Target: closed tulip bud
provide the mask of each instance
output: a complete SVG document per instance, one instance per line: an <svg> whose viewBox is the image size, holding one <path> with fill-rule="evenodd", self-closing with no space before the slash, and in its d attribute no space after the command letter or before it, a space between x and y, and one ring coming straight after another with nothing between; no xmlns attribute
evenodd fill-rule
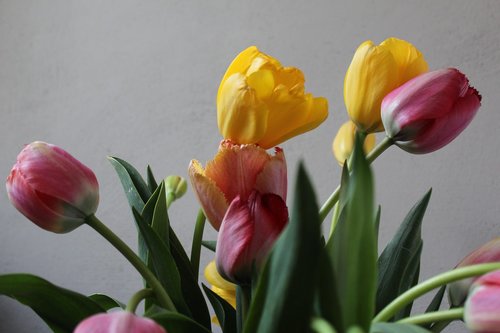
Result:
<svg viewBox="0 0 500 333"><path fill-rule="evenodd" d="M500 237L497 237L471 252L471 253L461 260L456 267L464 267L476 264L495 262L500 262ZM448 290L449 301L451 305L455 307L462 306L465 301L470 288L472 284L477 278L468 278L470 279L465 279L454 282L449 285Z"/></svg>
<svg viewBox="0 0 500 333"><path fill-rule="evenodd" d="M388 38L379 45L374 45L372 41L366 41L359 46L355 53L351 63L347 70L344 82L344 100L348 114L360 130L369 133L383 131L383 127L380 115L381 100L390 92L412 78L427 71L428 66L422 54L411 44L403 40L392 38Z"/></svg>
<svg viewBox="0 0 500 333"><path fill-rule="evenodd" d="M476 280L472 287L464 308L464 320L468 329L475 333L489 333L500 332L500 271L494 271L483 276Z"/></svg>
<svg viewBox="0 0 500 333"><path fill-rule="evenodd" d="M264 262L271 248L288 221L288 211L285 203L282 198L274 194L264 194L254 191L246 201L237 196L231 203L222 222L218 235L216 251L216 262L219 273L226 279L235 283L242 284L249 283L254 269L259 269Z"/></svg>
<svg viewBox="0 0 500 333"><path fill-rule="evenodd" d="M474 117L480 105L481 97L476 89L470 86L467 77L456 69L448 68L423 74L409 81L386 96L382 103L382 118L387 135L401 148L411 153L419 154L432 152L448 144L464 130Z"/></svg>
<svg viewBox="0 0 500 333"><path fill-rule="evenodd" d="M271 148L295 136L311 130L318 126L327 118L328 110L327 99L320 97L314 97L309 93L305 93L303 73L298 69L291 67L283 67L279 61L259 51L254 45L241 52L228 68L220 84L217 97L217 119L220 132L224 138L239 144L256 144L266 149Z"/></svg>
<svg viewBox="0 0 500 333"><path fill-rule="evenodd" d="M186 192L187 190L187 183L185 179L179 176L171 175L172 176L168 176L165 180L166 192L173 196L174 199L178 199L182 197Z"/></svg>
<svg viewBox="0 0 500 333"><path fill-rule="evenodd" d="M231 202L237 197L244 201L248 200L252 192L256 190L263 194L272 193L277 195L286 201L287 181L286 163L283 151L279 148L275 148L275 155L270 155L263 149L255 145L236 145L228 141L222 141L218 152L213 161L208 162L204 169L197 160L192 160L189 166L189 176L195 193L207 218L214 228L218 231Z"/></svg>
<svg viewBox="0 0 500 333"><path fill-rule="evenodd" d="M340 128L336 135L332 144L332 149L335 157L339 164L342 166L346 160L348 160L351 155L354 148L355 136L357 129L356 125L351 121L346 121ZM369 152L374 148L376 140L375 134L368 134L366 137L363 145L365 154Z"/></svg>
<svg viewBox="0 0 500 333"><path fill-rule="evenodd" d="M91 170L62 149L53 145L38 141L26 146L20 153L7 179L6 186L9 199L16 208L29 219L43 229L57 233L67 233L85 222L85 218L95 213L97 209L99 200L98 182L94 174Z"/></svg>
<svg viewBox="0 0 500 333"><path fill-rule="evenodd" d="M132 313L123 311L107 313L100 313L87 318L84 320L75 328L74 333L167 333L164 328L151 319L137 316Z"/></svg>

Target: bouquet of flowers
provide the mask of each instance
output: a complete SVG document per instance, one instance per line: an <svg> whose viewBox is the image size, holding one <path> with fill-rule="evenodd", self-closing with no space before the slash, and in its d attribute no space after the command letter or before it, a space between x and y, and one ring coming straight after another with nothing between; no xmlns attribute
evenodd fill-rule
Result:
<svg viewBox="0 0 500 333"><path fill-rule="evenodd" d="M223 139L213 160L204 166L194 159L188 166L190 185L201 205L196 222L189 256L170 225L168 208L187 191L187 180L178 176L169 176L158 182L149 166L145 178L132 165L116 157L109 158L122 183L138 233L138 250L134 251L95 216L99 201L98 182L93 172L60 147L39 141L27 145L21 152L7 180L7 193L13 205L30 220L43 229L57 233L68 233L84 223L94 229L116 248L136 269L142 277L144 286L125 303L105 294L85 295L59 287L39 277L27 274L0 275L0 293L31 307L54 332L99 333L111 332L208 333L216 324L226 333L318 332L323 333L410 333L441 332L451 321L462 320L472 332L500 332L500 237L484 245L459 262L454 269L420 282L421 226L432 191L427 192L410 210L382 252L378 254L378 233L381 208L376 206L371 163L393 144L414 155L432 152L448 144L464 130L479 109L481 97L459 70L452 68L430 71L422 53L408 42L391 37L378 45L366 40L356 51L345 76L344 97L350 121L341 127L333 142L333 152L343 169L340 184L320 207L304 162L300 165L292 186L293 202L287 207L288 179L284 150L276 146L297 135L314 129L327 118L328 100L305 92L303 74L298 68L282 66L279 61L252 46L241 52L230 65L222 79L217 96L217 123ZM414 300L433 290L435 295L424 314L411 313ZM208 284L198 282L201 249L214 252L214 260L203 270ZM217 240L207 240L202 237L206 220L218 233ZM386 136L376 147L374 133L384 131ZM322 226L327 217L332 218L325 235ZM441 304L447 292L450 308ZM145 310L137 310L142 302Z"/></svg>

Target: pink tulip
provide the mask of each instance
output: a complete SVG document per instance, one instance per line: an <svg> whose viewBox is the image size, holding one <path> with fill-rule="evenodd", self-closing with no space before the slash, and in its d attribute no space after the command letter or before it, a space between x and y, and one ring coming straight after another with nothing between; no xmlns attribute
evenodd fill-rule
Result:
<svg viewBox="0 0 500 333"><path fill-rule="evenodd" d="M500 237L498 237L477 248L459 262L457 268L476 264L496 262L500 262ZM462 306L465 301L471 285L478 278L468 278L470 279L465 279L449 284L448 293L450 304L455 307Z"/></svg>
<svg viewBox="0 0 500 333"><path fill-rule="evenodd" d="M288 221L288 211L285 203L281 197L275 194L262 194L257 191L253 191L248 200L243 200L238 196L232 201L222 222L219 232L216 251L216 262L219 273L228 280L237 283L244 283L249 282L252 275L252 270L261 267L268 253Z"/></svg>
<svg viewBox="0 0 500 333"><path fill-rule="evenodd" d="M464 313L464 320L467 327L475 333L489 333L500 332L500 271L494 271L479 278L473 285L470 293L465 304Z"/></svg>
<svg viewBox="0 0 500 333"><path fill-rule="evenodd" d="M166 333L166 330L161 326L151 319L137 316L132 313L123 311L107 313L100 313L87 318L84 320L75 328L74 333Z"/></svg>
<svg viewBox="0 0 500 333"><path fill-rule="evenodd" d="M408 152L418 154L432 152L448 144L464 130L473 118L480 105L481 97L476 89L470 87L467 77L456 69L450 68L426 73L416 77L389 93L382 101L381 113L382 119L387 135L394 140L396 145Z"/></svg>
<svg viewBox="0 0 500 333"><path fill-rule="evenodd" d="M7 179L6 186L9 199L16 208L29 219L43 229L57 233L65 233L74 229L83 223L85 218L96 212L99 200L98 183L94 173L64 150L56 146L38 141L26 146L20 153Z"/></svg>
<svg viewBox="0 0 500 333"><path fill-rule="evenodd" d="M193 188L207 218L215 229L219 230L222 221L231 203L237 198L243 202L247 202L252 192L257 191L263 194L275 194L286 201L287 181L286 163L283 151L276 147L274 156L270 155L263 149L253 144L243 145L237 145L227 140L221 142L218 153L212 161L208 162L205 170L198 161L192 160L189 167L189 174Z"/></svg>

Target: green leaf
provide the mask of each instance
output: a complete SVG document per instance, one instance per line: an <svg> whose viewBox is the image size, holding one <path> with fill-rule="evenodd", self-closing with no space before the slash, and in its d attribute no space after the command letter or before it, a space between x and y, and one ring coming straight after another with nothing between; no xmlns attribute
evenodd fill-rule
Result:
<svg viewBox="0 0 500 333"><path fill-rule="evenodd" d="M152 193L155 191L158 186L157 181L156 181L151 168L148 164L147 169L147 184L150 191Z"/></svg>
<svg viewBox="0 0 500 333"><path fill-rule="evenodd" d="M440 308L446 289L446 285L443 285L436 293L434 297L432 299L425 312L425 313L438 311ZM428 329L432 327L432 323L428 325L423 325L423 327Z"/></svg>
<svg viewBox="0 0 500 333"><path fill-rule="evenodd" d="M370 333L430 333L430 331L418 326L410 324L392 323L376 323L371 327Z"/></svg>
<svg viewBox="0 0 500 333"><path fill-rule="evenodd" d="M195 321L190 318L178 313L166 311L165 310L162 312L153 314L149 317L165 328L167 332L172 333L210 333L210 330L204 327Z"/></svg>
<svg viewBox="0 0 500 333"><path fill-rule="evenodd" d="M236 312L234 308L225 300L203 284L202 285L203 289L207 297L211 303L218 320L222 329L223 333L236 333Z"/></svg>
<svg viewBox="0 0 500 333"><path fill-rule="evenodd" d="M191 314L184 300L181 290L181 283L179 273L177 269L176 264L171 254L169 249L163 240L161 240L157 233L144 221L139 213L134 208L133 210L134 216L138 227L144 239L149 251L149 257L151 260L158 279L171 298L178 311L190 317Z"/></svg>
<svg viewBox="0 0 500 333"><path fill-rule="evenodd" d="M109 156L108 158L115 169L119 177L130 205L138 211L142 211L145 203L148 200L152 193L144 181L142 177L134 167L125 161L119 158Z"/></svg>
<svg viewBox="0 0 500 333"><path fill-rule="evenodd" d="M32 308L47 324L54 332L72 332L79 322L88 317L97 313L106 311L90 298L70 290L59 287L37 276L26 274L9 274L0 276L0 294L10 297Z"/></svg>
<svg viewBox="0 0 500 333"><path fill-rule="evenodd" d="M321 317L336 329L339 329L343 327L339 296L331 260L325 250L321 252L319 268L320 267L319 277L316 294L316 313L318 317Z"/></svg>
<svg viewBox="0 0 500 333"><path fill-rule="evenodd" d="M161 182L159 195L156 202L151 223L152 228L158 235L162 241L164 241L168 249L169 245L169 235L170 223L168 214L166 197L165 186L164 182Z"/></svg>
<svg viewBox="0 0 500 333"><path fill-rule="evenodd" d="M295 197L290 221L276 243L262 273L257 286L244 328L245 333L305 332L309 330L319 269L319 260L322 249L320 241L321 235L318 208L312 186L302 164L300 164L295 188Z"/></svg>
<svg viewBox="0 0 500 333"><path fill-rule="evenodd" d="M214 241L207 240L203 240L201 244L206 248L212 251L213 252L217 251L216 250L217 241L213 240Z"/></svg>
<svg viewBox="0 0 500 333"><path fill-rule="evenodd" d="M376 282L377 271L376 262L377 257L376 238L376 231L373 182L371 170L363 152L361 141L357 135L352 161L352 172L341 191L341 197L345 202L345 207L341 212L337 226L331 243L328 247L329 253L333 261L333 265L342 313L344 327L339 331L343 331L352 326L358 326L364 331L368 331L375 308Z"/></svg>
<svg viewBox="0 0 500 333"><path fill-rule="evenodd" d="M398 296L413 286L418 282L418 278L420 265L420 255L423 243L421 236L421 225L431 194L431 190L429 190L420 201L415 204L405 218L393 238L387 245L378 260L378 270L379 268L377 295L377 313ZM408 313L411 308L411 304L406 309L403 313Z"/></svg>
<svg viewBox="0 0 500 333"><path fill-rule="evenodd" d="M91 298L90 299L96 303L102 308L107 311L107 310L115 308L120 308L125 309L126 305L106 295L102 294L93 294L87 297Z"/></svg>

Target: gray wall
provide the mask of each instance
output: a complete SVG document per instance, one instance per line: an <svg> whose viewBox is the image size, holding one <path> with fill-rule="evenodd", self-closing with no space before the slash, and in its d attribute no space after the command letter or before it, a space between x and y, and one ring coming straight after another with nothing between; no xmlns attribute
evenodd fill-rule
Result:
<svg viewBox="0 0 500 333"><path fill-rule="evenodd" d="M228 64L239 51L253 44L289 65L300 67L306 75L308 90L329 99L330 116L320 128L284 143L292 181L298 159L304 159L316 185L319 198L323 201L339 181L339 169L331 154L331 141L338 127L347 119L342 98L343 78L354 51L363 40L371 39L378 43L390 35L409 40L425 54L431 69L453 66L464 71L483 96L483 105L475 120L459 138L438 152L422 156L413 156L393 147L374 164L377 186L377 200L382 205L381 242L386 243L406 212L431 186L434 190L424 227L423 279L450 268L469 251L500 233L498 221L500 185L498 178L500 138L497 134L500 123L500 1L309 1L149 1L0 0L0 174L6 177L22 145L38 139L60 145L94 170L100 182L101 198L98 216L129 244L135 244L135 229L119 182L106 158L108 154L122 157L143 170L149 163L160 178L169 174L185 175L189 159L196 158L205 163L215 153L220 137L216 126L215 97L219 82ZM84 293L105 292L125 301L140 287L140 277L118 253L89 228L84 226L67 235L52 234L35 227L13 208L3 190L0 196L0 273L31 272L58 284ZM30 310L5 297L0 297L0 332L46 332L45 326ZM187 247L190 242L198 204L190 191L171 211L173 225ZM455 325L448 332L463 332L462 325ZM216 237L212 230L206 230L207 239ZM210 259L210 253L204 252L204 264Z"/></svg>

